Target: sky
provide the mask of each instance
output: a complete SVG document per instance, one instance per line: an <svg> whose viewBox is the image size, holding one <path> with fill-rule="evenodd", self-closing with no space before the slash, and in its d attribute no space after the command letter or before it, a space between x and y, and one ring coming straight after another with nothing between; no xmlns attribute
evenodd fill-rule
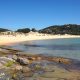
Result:
<svg viewBox="0 0 80 80"><path fill-rule="evenodd" d="M0 28L6 28L11 30L15 30L19 28L36 28L38 30L52 25L56 25L71 24L80 24L80 0L0 0Z"/></svg>

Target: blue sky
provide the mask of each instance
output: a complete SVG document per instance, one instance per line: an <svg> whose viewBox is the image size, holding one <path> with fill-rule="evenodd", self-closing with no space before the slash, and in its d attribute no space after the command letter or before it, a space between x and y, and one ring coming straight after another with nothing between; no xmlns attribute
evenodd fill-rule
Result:
<svg viewBox="0 0 80 80"><path fill-rule="evenodd" d="M19 28L24 28L28 27L29 28L33 28L33 27L37 29L39 29L50 26L50 25L71 24L69 23L74 24L80 24L80 0L0 0L0 27L5 28L12 29L10 30L15 30Z"/></svg>

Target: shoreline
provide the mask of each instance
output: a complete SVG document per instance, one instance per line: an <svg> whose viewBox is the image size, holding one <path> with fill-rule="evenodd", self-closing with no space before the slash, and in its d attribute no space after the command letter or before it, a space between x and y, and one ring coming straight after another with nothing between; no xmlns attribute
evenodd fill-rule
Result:
<svg viewBox="0 0 80 80"><path fill-rule="evenodd" d="M20 34L15 36L11 35L0 35L0 45L6 45L10 44L23 42L26 41L38 40L42 40L53 39L59 39L72 38L80 38L80 35L66 35L68 34L62 35L54 35L44 34L36 33L38 34L34 33L30 34L32 33L27 34L29 35L25 35L21 34L20 36Z"/></svg>
<svg viewBox="0 0 80 80"><path fill-rule="evenodd" d="M1 79L5 78L6 80L6 74L7 75L9 76L7 77L11 80L12 79L17 79L17 78L22 79L24 78L26 80L36 79L37 80L40 78L40 80L63 80L61 79L66 80L76 80L80 79L80 65L77 64L80 64L80 61L68 58L62 57L57 57L55 56L53 57L41 55L31 54L25 53L21 51L9 48L5 48L4 46L0 48L0 71L1 71L0 75L2 75L2 76ZM22 77L19 78L18 74L19 75ZM5 75L3 75L1 74L4 73ZM7 73L10 72L10 74ZM36 76L36 77L33 76L37 75ZM6 62L4 63L1 62ZM6 69L6 73L5 71Z"/></svg>

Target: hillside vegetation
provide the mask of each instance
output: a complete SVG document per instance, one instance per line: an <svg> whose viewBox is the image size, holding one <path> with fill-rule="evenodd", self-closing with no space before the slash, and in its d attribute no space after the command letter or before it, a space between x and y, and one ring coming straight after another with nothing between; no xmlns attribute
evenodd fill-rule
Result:
<svg viewBox="0 0 80 80"><path fill-rule="evenodd" d="M76 35L80 35L80 25L72 24L69 24L65 25L56 25L52 26L39 30L40 33L44 33L53 34L67 34Z"/></svg>
<svg viewBox="0 0 80 80"><path fill-rule="evenodd" d="M11 30L0 28L0 32L4 32L9 31Z"/></svg>

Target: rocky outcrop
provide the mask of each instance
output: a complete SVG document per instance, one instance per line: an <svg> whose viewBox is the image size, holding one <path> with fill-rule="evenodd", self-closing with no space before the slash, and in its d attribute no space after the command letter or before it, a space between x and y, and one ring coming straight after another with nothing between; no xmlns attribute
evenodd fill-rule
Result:
<svg viewBox="0 0 80 80"><path fill-rule="evenodd" d="M5 79L10 80L80 80L80 72L79 72L75 70L74 71L74 67L72 70L72 66L75 66L73 65L72 64L72 59L69 59L61 57L54 57L39 55L19 54L7 54L6 52L6 54L2 56L1 54L0 57L0 80L7 80ZM68 67L70 66L71 68ZM79 69L80 71L80 68Z"/></svg>

